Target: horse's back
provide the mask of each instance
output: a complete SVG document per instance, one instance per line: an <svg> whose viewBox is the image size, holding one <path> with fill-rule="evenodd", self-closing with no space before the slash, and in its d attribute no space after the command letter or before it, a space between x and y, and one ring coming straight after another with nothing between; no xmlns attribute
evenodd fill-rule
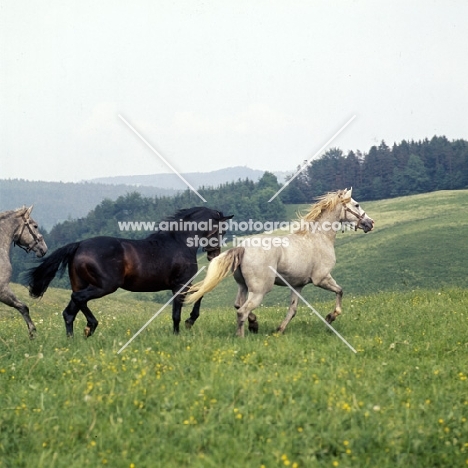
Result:
<svg viewBox="0 0 468 468"><path fill-rule="evenodd" d="M81 241L74 258L74 261L86 261L99 263L110 259L117 260L123 255L124 251L122 240L114 237L106 236L98 236Z"/></svg>
<svg viewBox="0 0 468 468"><path fill-rule="evenodd" d="M328 273L332 268L335 261L334 250L322 245L321 239L317 239L306 236L293 234L279 237L276 243L270 243L264 242L264 245L245 245L245 251L241 267L242 277L237 276L247 284L250 290L252 286L258 288L267 288L270 283L283 284L278 278L274 279L276 271L294 286L309 284L316 273L322 275L322 271L327 270L324 274ZM260 241L267 236L259 236Z"/></svg>

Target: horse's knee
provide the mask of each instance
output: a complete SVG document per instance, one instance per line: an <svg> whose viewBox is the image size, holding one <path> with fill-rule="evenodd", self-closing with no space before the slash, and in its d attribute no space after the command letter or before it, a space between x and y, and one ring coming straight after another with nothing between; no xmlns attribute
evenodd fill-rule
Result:
<svg viewBox="0 0 468 468"><path fill-rule="evenodd" d="M248 313L247 315L242 309L243 308L239 308L237 311L237 320L238 326L243 326L244 323L247 318Z"/></svg>

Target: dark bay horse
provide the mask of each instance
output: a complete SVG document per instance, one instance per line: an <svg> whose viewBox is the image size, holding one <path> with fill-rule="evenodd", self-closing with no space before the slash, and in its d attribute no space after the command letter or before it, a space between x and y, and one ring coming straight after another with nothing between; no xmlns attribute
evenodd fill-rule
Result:
<svg viewBox="0 0 468 468"><path fill-rule="evenodd" d="M175 294L197 273L197 249L203 246L209 260L219 255L223 233L219 223L233 217L224 216L221 212L202 207L179 210L175 215L165 221L165 230L160 229L143 240L134 240L109 237L96 237L69 244L55 251L28 274L30 295L36 297L42 296L59 269L63 270L67 265L72 289L71 300L63 312L67 335L73 337L73 324L78 312L82 311L86 318L85 337L91 336L99 324L87 304L90 300L100 298L114 292L119 288L135 292L151 292L170 290ZM173 300L172 316L174 333L178 334L184 294L188 286ZM187 322L187 326L192 326L199 316L201 298L195 304Z"/></svg>
<svg viewBox="0 0 468 468"><path fill-rule="evenodd" d="M292 289L289 309L286 317L278 328L277 332L283 332L290 320L295 316L298 303L298 296L306 284L311 284L336 293L336 302L334 311L326 316L327 323L333 322L342 311L341 307L343 291L330 274L335 264L335 253L334 246L337 230L343 227L342 222L368 233L374 228L374 222L352 197L352 190L346 189L324 195L317 203L311 206L309 212L303 216L300 229L286 236L277 236L277 243L260 242L266 240L265 236L254 236L245 240L243 246L232 248L220 255L209 264L205 280L192 286L186 303L194 302L214 288L224 278L233 273L238 286L238 292L235 302L237 313L237 336L244 337L244 323L248 318L250 331L258 332L257 316L251 312L260 305L263 298L275 285L288 286Z"/></svg>
<svg viewBox="0 0 468 468"><path fill-rule="evenodd" d="M47 251L47 246L43 238L38 229L37 223L30 216L33 206L28 208L24 207L16 210L12 210L0 213L0 301L11 307L16 308L22 315L27 325L30 338L33 338L36 331L35 326L30 317L28 307L17 298L10 288L9 285L12 273L12 267L9 254L12 243L22 248L27 252L34 251L37 257L43 257Z"/></svg>

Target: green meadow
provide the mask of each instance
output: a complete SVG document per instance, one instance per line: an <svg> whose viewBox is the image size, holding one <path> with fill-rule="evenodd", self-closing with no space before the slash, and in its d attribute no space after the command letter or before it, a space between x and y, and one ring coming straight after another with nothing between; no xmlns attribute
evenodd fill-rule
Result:
<svg viewBox="0 0 468 468"><path fill-rule="evenodd" d="M234 281L229 277L203 299L201 318L191 330L182 329L180 336L173 336L170 308L165 310L119 354L120 350L163 304L165 293L143 295L120 292L89 304L100 323L95 335L87 340L80 334L86 323L82 315L77 316L75 338L67 340L61 313L69 298L69 290L49 289L41 300L30 299L24 286L12 285L20 298L29 304L38 332L36 340L29 340L24 322L16 311L0 304L0 467L230 467L430 467L465 466L468 462L468 317L467 260L468 190L433 193L362 204L376 224L374 233L346 232L337 236L337 265L332 275L344 289L343 313L332 326L357 350L356 355L303 304L283 336L272 333L286 313L289 296L287 288L276 288L257 311L261 331L242 340L235 337ZM334 294L310 286L304 289L304 296L324 316L333 309ZM299 207L290 207L292 218Z"/></svg>

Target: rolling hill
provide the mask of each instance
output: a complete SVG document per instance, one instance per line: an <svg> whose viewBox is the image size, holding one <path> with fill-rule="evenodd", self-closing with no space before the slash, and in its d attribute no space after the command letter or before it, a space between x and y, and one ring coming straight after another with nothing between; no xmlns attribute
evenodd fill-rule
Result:
<svg viewBox="0 0 468 468"><path fill-rule="evenodd" d="M266 171L237 166L206 172L195 172L182 174L191 184L194 188L207 187L216 187L222 184L239 180L249 179L253 181L258 181ZM123 184L137 186L154 186L162 189L175 190L185 190L187 185L174 173L161 173L163 174L140 175L105 177L90 180L89 182L105 184ZM286 172L277 172L275 174L280 182L284 181L287 174Z"/></svg>
<svg viewBox="0 0 468 468"><path fill-rule="evenodd" d="M134 192L138 192L144 197L171 197L188 188L176 174L155 174L153 175L110 177L75 183L32 181L20 179L0 179L0 211L4 211L17 208L26 205L34 205L34 216L42 227L49 230L56 224L69 219L77 219L85 216L105 199L115 200L119 197ZM256 182L265 172L244 167L233 167L215 171L184 174L186 178L195 188L206 187L216 187L225 183L248 179ZM286 174L278 172L278 179L283 180Z"/></svg>
<svg viewBox="0 0 468 468"><path fill-rule="evenodd" d="M33 217L37 220L41 227L49 230L56 224L69 219L77 219L85 216L100 203L105 199L115 200L120 196L136 191L136 187L125 185L112 185L86 182L80 183L47 182L43 181L33 181L18 179L2 179L0 183L0 212L20 207L34 205ZM145 197L164 196L172 196L176 194L176 190L162 189L155 187L141 187L137 190Z"/></svg>

